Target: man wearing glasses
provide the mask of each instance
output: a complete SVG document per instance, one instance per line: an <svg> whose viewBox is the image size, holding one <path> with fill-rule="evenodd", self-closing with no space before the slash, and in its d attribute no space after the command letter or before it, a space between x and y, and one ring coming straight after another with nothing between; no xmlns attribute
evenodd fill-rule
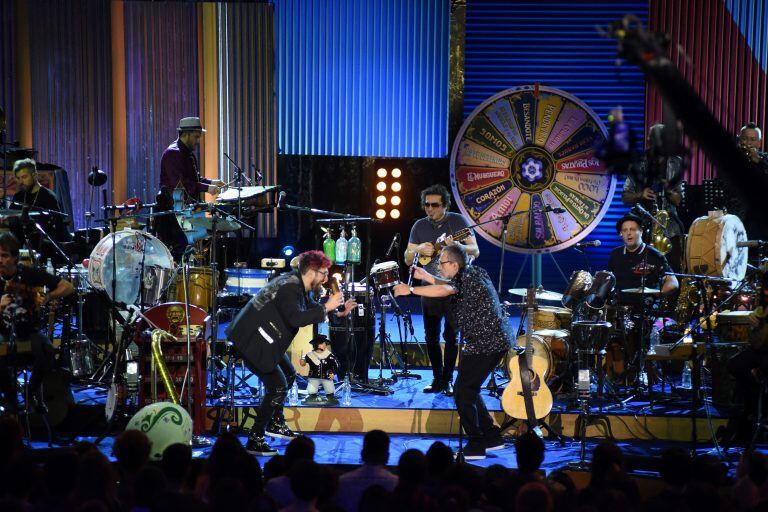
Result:
<svg viewBox="0 0 768 512"><path fill-rule="evenodd" d="M439 277L419 268L414 269L414 277L427 284L416 287L409 287L405 284L397 284L392 291L397 296L413 294L422 297L443 298L456 315L457 324L465 341L460 360L455 387L455 402L462 426L467 435L468 440L463 452L466 459L484 459L487 451L500 449L505 446L499 428L495 426L480 394L481 386L507 351L515 338L510 324L503 312L498 295L487 272L481 267L469 264L468 252L461 244L454 244L444 248L439 255Z"/></svg>
<svg viewBox="0 0 768 512"><path fill-rule="evenodd" d="M426 214L424 218L418 220L412 227L404 258L407 265L412 265L416 256L433 258L424 268L428 274L438 275L438 256L435 252L435 244L441 237L445 237L445 244L449 246L458 243L462 243L469 258L476 258L480 255L475 236L470 236L459 242L454 242L451 235L469 226L467 220L459 214L448 212L451 200L450 194L446 187L438 184L429 187L421 192L421 202ZM453 393L452 381L458 351L456 318L450 307L448 299L436 297L426 297L421 299L427 350L433 373L433 382L423 389L424 393L437 393L442 391L450 397ZM445 345L444 353L440 347L440 333L442 320L446 319L443 330Z"/></svg>
<svg viewBox="0 0 768 512"><path fill-rule="evenodd" d="M288 332L287 340L295 337L301 327L325 321L329 312L335 311L343 302L342 292L338 292L330 296L325 304L316 303L310 296L311 291L316 298L327 280L331 261L320 251L308 251L298 255L298 269L281 275L268 283L243 309L235 318L226 332L241 355L247 367L261 379L266 391L257 410L246 446L247 451L255 455L273 455L278 452L270 447L263 436L290 439L297 435L287 426L283 412L283 406L288 390L292 387L296 374L295 369L288 356L283 352L276 363L272 357L272 353L252 345L257 342L247 334L256 329L255 323L266 315L270 322L283 324ZM351 299L344 304L344 310L337 316L346 316L357 304ZM276 342L270 338L269 344Z"/></svg>

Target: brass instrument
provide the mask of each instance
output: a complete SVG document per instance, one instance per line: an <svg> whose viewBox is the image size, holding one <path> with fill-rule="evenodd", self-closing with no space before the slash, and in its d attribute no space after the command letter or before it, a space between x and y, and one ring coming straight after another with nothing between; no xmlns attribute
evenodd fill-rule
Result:
<svg viewBox="0 0 768 512"><path fill-rule="evenodd" d="M650 245L658 250L661 254L666 255L672 250L672 243L666 235L666 230L669 226L670 218L669 212L658 204L654 202L653 209L653 214L655 221L652 227L650 241ZM658 201L661 202L661 196L664 192L663 190L657 194Z"/></svg>
<svg viewBox="0 0 768 512"><path fill-rule="evenodd" d="M162 351L161 344L162 337L175 341L175 338L169 333L161 329L154 329L151 334L151 354L152 392L153 400L157 400L156 387L156 373L159 373L169 398L174 404L179 404L179 398L170 376Z"/></svg>

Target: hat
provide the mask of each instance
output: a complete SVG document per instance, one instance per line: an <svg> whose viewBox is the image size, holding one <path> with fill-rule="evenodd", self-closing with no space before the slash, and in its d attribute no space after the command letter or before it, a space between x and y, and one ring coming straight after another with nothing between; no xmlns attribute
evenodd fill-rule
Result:
<svg viewBox="0 0 768 512"><path fill-rule="evenodd" d="M199 117L185 117L180 120L178 128L178 131L200 131L204 133L206 130L202 128L201 122Z"/></svg>
<svg viewBox="0 0 768 512"><path fill-rule="evenodd" d="M329 340L326 336L322 335L319 335L308 342L312 345L313 349L316 349L319 344L324 343L329 344Z"/></svg>
<svg viewBox="0 0 768 512"><path fill-rule="evenodd" d="M625 221L634 221L639 225L641 229L644 229L644 220L640 217L628 212L617 221L616 226L616 232L620 234L622 226Z"/></svg>

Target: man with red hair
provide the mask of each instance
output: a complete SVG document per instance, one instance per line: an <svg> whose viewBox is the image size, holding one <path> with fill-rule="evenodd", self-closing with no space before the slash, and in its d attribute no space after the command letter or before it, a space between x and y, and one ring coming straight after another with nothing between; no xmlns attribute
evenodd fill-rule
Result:
<svg viewBox="0 0 768 512"><path fill-rule="evenodd" d="M238 314L227 329L227 334L241 355L247 367L261 379L265 390L246 444L246 450L255 455L273 455L278 453L266 443L264 436L290 439L297 436L286 424L283 412L283 404L296 375L293 365L285 352L301 327L325 321L328 313L337 309L343 302L341 291L331 295L324 305L314 301L309 294L320 290L327 280L331 261L320 251L308 251L299 255L297 270L280 275L260 290ZM347 300L342 315L347 315L357 304L352 300Z"/></svg>

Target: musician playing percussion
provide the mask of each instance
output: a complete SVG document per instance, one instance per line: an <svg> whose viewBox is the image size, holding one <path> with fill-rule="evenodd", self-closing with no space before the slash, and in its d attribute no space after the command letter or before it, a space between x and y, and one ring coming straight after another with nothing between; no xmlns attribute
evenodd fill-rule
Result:
<svg viewBox="0 0 768 512"><path fill-rule="evenodd" d="M435 244L441 237L445 237L445 245L461 243L470 258L478 258L479 250L475 237L471 234L460 242L454 242L451 235L469 226L467 220L459 214L448 212L451 201L450 193L444 186L437 184L424 189L421 193L421 203L427 216L420 219L412 226L404 258L407 265L412 265L416 256L431 258L425 268L428 273L435 275L438 271L438 256L435 252ZM456 320L446 299L437 297L426 297L421 299L427 351L433 373L433 382L422 390L426 393L437 393L443 391L449 396L453 393L452 383L458 349ZM446 321L443 330L443 338L445 342L445 351L441 351L439 339L442 319Z"/></svg>
<svg viewBox="0 0 768 512"><path fill-rule="evenodd" d="M214 195L218 194L225 185L222 181L205 178L200 175L198 163L194 151L198 146L205 131L202 126L199 117L185 117L180 120L177 130L178 138L166 148L161 159L160 182L160 191L157 196L158 210L169 210L173 208L173 192L181 188L184 203L200 201L200 194L207 192ZM158 218L155 224L157 236L170 248L175 257L184 250L187 244L186 237L174 218L167 216L163 216Z"/></svg>
<svg viewBox="0 0 768 512"><path fill-rule="evenodd" d="M620 290L638 288L643 285L647 288L657 288L661 283L661 295L669 295L678 289L678 281L675 276L663 274L671 271L670 265L664 255L654 248L643 242L643 220L631 214L626 214L616 223L616 228L623 241L623 245L613 249L609 257L608 265L609 269L616 277L616 288L619 292L619 298L621 302L639 304L641 299L634 299L642 295L628 294L622 294Z"/></svg>
<svg viewBox="0 0 768 512"><path fill-rule="evenodd" d="M62 212L59 200L54 192L40 184L36 161L28 158L16 161L13 169L18 191L14 195L10 209L21 210L27 207L31 212L45 210L56 212ZM49 215L39 221L41 225L56 242L68 241L70 236L60 215ZM40 233L33 229L27 229L23 226L14 227L15 235L22 241L22 235L26 234L27 241L32 248L49 256L53 254L53 248L46 248L42 245L44 238Z"/></svg>
<svg viewBox="0 0 768 512"><path fill-rule="evenodd" d="M53 348L50 340L40 332L40 307L54 299L65 297L73 293L75 287L69 282L42 270L18 264L20 243L11 233L1 233L0 238L0 344L14 344L18 347L21 342L29 342L33 360L32 373L29 383L32 398L38 411L43 412L45 408L42 392L42 383L46 374L52 369L54 361ZM0 361L0 390L3 394L8 408L13 412L16 407L16 380L7 356L1 356ZM45 287L50 291L42 297L40 293L41 287Z"/></svg>
<svg viewBox="0 0 768 512"><path fill-rule="evenodd" d="M658 210L666 210L670 217L665 233L672 245L668 259L675 272L680 272L682 267L682 245L684 226L677 213L677 207L681 204L683 196L683 174L682 159L678 156L665 156L661 151L665 134L664 124L656 124L649 129L648 140L648 147L639 163L632 168L625 182L621 199L625 205L631 206L639 204L652 213Z"/></svg>
<svg viewBox="0 0 768 512"><path fill-rule="evenodd" d="M455 401L460 420L468 439L464 451L465 459L484 459L487 451L504 448L503 440L484 404L480 391L482 385L507 351L515 338L507 318L504 314L496 291L487 272L477 265L469 265L469 253L463 245L453 244L444 248L437 259L439 277L421 268L414 268L414 277L428 284L424 286L410 287L406 284L398 284L393 289L396 296L412 294L423 297L443 298L456 316L457 324L463 335L465 344L461 357L455 387Z"/></svg>

